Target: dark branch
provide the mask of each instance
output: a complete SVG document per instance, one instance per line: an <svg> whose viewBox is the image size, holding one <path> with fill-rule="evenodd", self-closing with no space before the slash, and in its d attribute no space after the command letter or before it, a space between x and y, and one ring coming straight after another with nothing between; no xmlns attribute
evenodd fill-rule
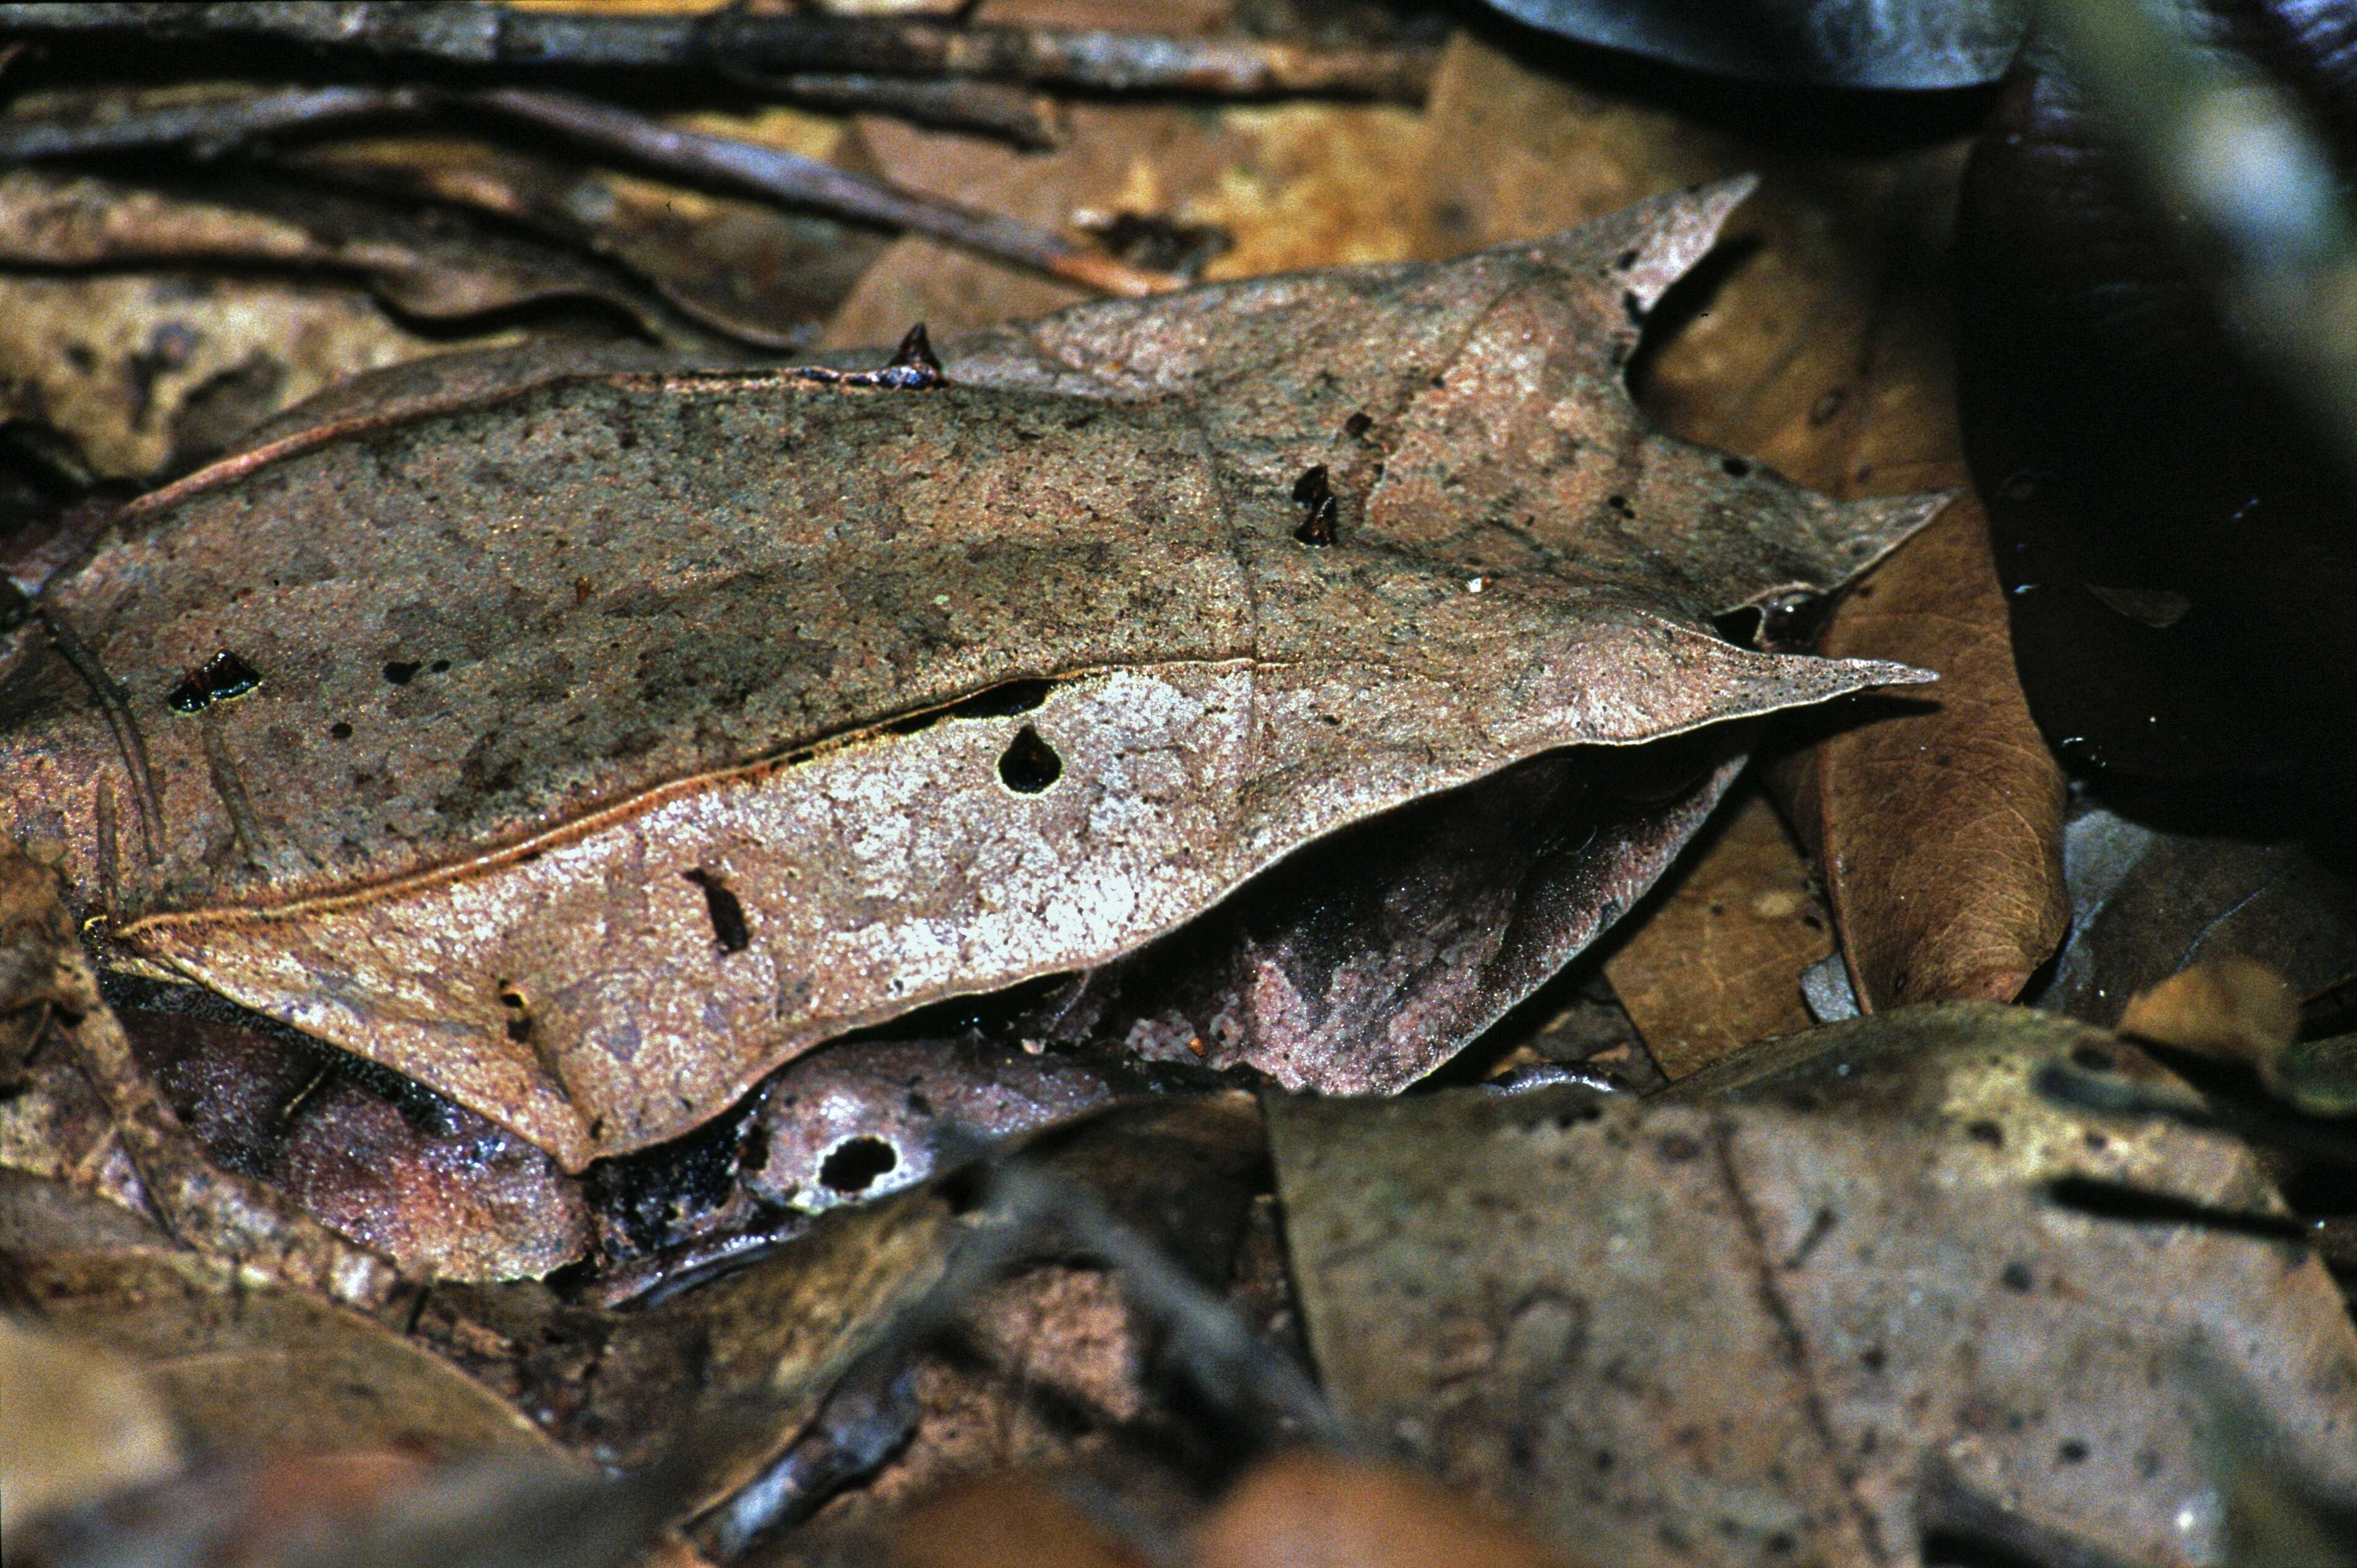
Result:
<svg viewBox="0 0 2357 1568"><path fill-rule="evenodd" d="M316 3L251 0L247 3L0 4L0 38L54 40L276 43L328 53L507 71L543 69L800 72L817 71L957 76L1095 91L1171 91L1236 97L1327 92L1420 102L1437 59L1429 48L1320 49L1280 43L1008 26L952 27L933 21L724 12L645 16L517 10L476 0L319 0Z"/></svg>
<svg viewBox="0 0 2357 1568"><path fill-rule="evenodd" d="M0 162L168 148L210 156L258 138L335 129L354 121L461 109L532 125L603 154L692 183L722 187L863 222L926 234L1006 262L1028 266L1099 292L1136 296L1177 286L1181 279L1134 267L1028 222L944 200L767 145L673 128L648 117L565 94L517 89L456 94L425 88L350 88L269 91L203 102L20 120L0 119Z"/></svg>

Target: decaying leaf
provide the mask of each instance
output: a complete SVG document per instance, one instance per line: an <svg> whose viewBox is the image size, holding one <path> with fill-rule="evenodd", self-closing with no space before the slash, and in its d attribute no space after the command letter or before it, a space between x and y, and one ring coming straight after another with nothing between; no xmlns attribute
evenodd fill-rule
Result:
<svg viewBox="0 0 2357 1568"><path fill-rule="evenodd" d="M63 1180L70 1191L122 1207L95 1228L100 1234L125 1221L136 1227L151 1221L179 1240L265 1278L319 1292L332 1300L375 1307L390 1297L398 1277L384 1259L319 1225L274 1188L216 1165L150 1081L62 917L58 875L9 843L0 840L0 977L12 990L0 993L0 1020L32 1013L47 1026L8 1032L23 1049L48 1055L16 1094L0 1101L0 1155L10 1167L39 1181Z"/></svg>
<svg viewBox="0 0 2357 1568"><path fill-rule="evenodd" d="M1821 739L1803 767L1795 811L1818 847L1856 991L1867 1010L1931 1000L2011 1001L2057 948L2068 922L2061 843L2065 791L2061 768L2042 742L2015 673L2004 596L1990 559L1986 521L1975 499L1965 496L1878 568L1840 607L1817 647L1827 654L1908 659L1942 672L1936 699L1900 704Z"/></svg>
<svg viewBox="0 0 2357 1568"><path fill-rule="evenodd" d="M2353 1469L2343 1436L2357 1409L2357 1336L2321 1263L2283 1240L2280 1205L2245 1147L2214 1130L2066 1108L2040 1088L2056 1071L2191 1098L2112 1035L2029 1010L1958 1004L1880 1014L1749 1054L1638 1107L1553 1090L1504 1098L1460 1090L1378 1105L1272 1101L1271 1142L1311 1348L1341 1414L1564 1550L1627 1567L1692 1561L1910 1563L1927 1536L1964 1537L1983 1557L2186 1564L2217 1560L2219 1472L2206 1441L2225 1388L2264 1410L2287 1461L2346 1490ZM2072 1207L2087 1190L2130 1195L2119 1204Z"/></svg>
<svg viewBox="0 0 2357 1568"><path fill-rule="evenodd" d="M1496 1568L1547 1568L1560 1562L1526 1537L1468 1509L1463 1501L1425 1477L1390 1466L1300 1451L1273 1457L1247 1474L1195 1531L1192 1568L1415 1568L1444 1563L1491 1564Z"/></svg>
<svg viewBox="0 0 2357 1568"><path fill-rule="evenodd" d="M1888 89L1950 89L1991 81L2002 73L2020 41L2025 25L2021 7L2004 0L1735 0L1699 8L1664 0L1648 4L1606 3L1602 0L1489 0L1493 6L1521 21L1587 43L1633 51L1685 67L1769 81Z"/></svg>
<svg viewBox="0 0 2357 1568"><path fill-rule="evenodd" d="M2023 1000L2098 1024L2115 1025L2132 996L2207 960L2233 956L2263 962L2285 977L2296 997L2306 1002L2357 974L2357 889L2333 868L2332 859L2293 839L2264 840L2153 826L2091 802L2073 811L2063 834L2066 876L2072 905L2071 936L2043 983Z"/></svg>
<svg viewBox="0 0 2357 1568"><path fill-rule="evenodd" d="M428 1351L367 1316L238 1264L187 1251L91 1245L79 1250L12 1253L14 1305L59 1331L93 1340L140 1364L182 1427L210 1451L245 1455L301 1455L393 1444L434 1458L497 1453L563 1456L534 1425L489 1391Z"/></svg>
<svg viewBox="0 0 2357 1568"><path fill-rule="evenodd" d="M13 832L64 840L76 897L127 957L172 970L420 1079L578 1165L690 1128L810 1044L942 997L1102 961L1186 920L1285 854L1359 820L1566 746L1633 744L1902 680L1907 667L1750 652L1712 634L1713 614L1835 587L1922 520L1923 499L1835 504L1642 428L1618 379L1646 307L1706 250L1743 182L1648 202L1579 231L1438 266L1383 266L1258 281L1074 310L952 353L945 387L917 355L889 371L587 375L425 417L233 458L127 510L92 560L44 593L43 620L83 671L20 631L0 753ZM1330 497L1334 542L1303 532ZM223 653L254 680L210 683Z"/></svg>
<svg viewBox="0 0 2357 1568"><path fill-rule="evenodd" d="M1766 797L1754 789L1672 875L1656 905L1605 960L1606 974L1643 1037L1646 1050L1668 1079L1681 1079L1760 1039L1806 1029L1813 1022L1802 998L1801 973L1835 950L1831 925L1806 865Z"/></svg>

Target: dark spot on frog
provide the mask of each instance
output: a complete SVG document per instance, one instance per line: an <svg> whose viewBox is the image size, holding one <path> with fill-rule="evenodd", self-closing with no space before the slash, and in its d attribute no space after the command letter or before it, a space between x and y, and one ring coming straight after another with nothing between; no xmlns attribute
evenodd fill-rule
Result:
<svg viewBox="0 0 2357 1568"><path fill-rule="evenodd" d="M2074 1047L2071 1053L2071 1059L2073 1064L2085 1070L2101 1072L2113 1070L2117 1064L2112 1055L2099 1047L2083 1045Z"/></svg>
<svg viewBox="0 0 2357 1568"><path fill-rule="evenodd" d="M1698 1157L1703 1152L1701 1144L1692 1136L1678 1133L1672 1133L1663 1135L1656 1144L1656 1152L1659 1158L1665 1163L1674 1164L1689 1162Z"/></svg>
<svg viewBox="0 0 2357 1568"><path fill-rule="evenodd" d="M1294 539L1307 545L1322 546L1335 542L1340 502L1331 489L1328 467L1322 464L1310 467L1298 477L1292 489L1292 499L1304 509L1304 518L1293 532Z"/></svg>
<svg viewBox="0 0 2357 1568"><path fill-rule="evenodd" d="M1352 439L1363 440L1372 429L1373 423L1372 417L1362 412L1354 412L1344 421L1343 435Z"/></svg>
<svg viewBox="0 0 2357 1568"><path fill-rule="evenodd" d="M441 673L448 671L451 667L451 661L447 659L436 659L431 662L428 668L429 672Z"/></svg>
<svg viewBox="0 0 2357 1568"><path fill-rule="evenodd" d="M231 700L252 691L263 682L260 673L234 651L225 650L219 652L173 689L166 700L177 713L196 714L215 702Z"/></svg>
<svg viewBox="0 0 2357 1568"><path fill-rule="evenodd" d="M1745 458L1731 456L1722 458L1720 466L1724 473L1732 478L1746 478L1752 472L1753 465Z"/></svg>
<svg viewBox="0 0 2357 1568"><path fill-rule="evenodd" d="M682 874L703 891L716 945L724 955L744 951L749 945L749 928L740 900L719 875L698 868Z"/></svg>
<svg viewBox="0 0 2357 1568"><path fill-rule="evenodd" d="M2034 1277L2030 1267L2025 1262L2014 1262L2005 1265L2000 1274L2000 1282L2006 1289L2019 1294L2027 1294L2033 1288Z"/></svg>
<svg viewBox="0 0 2357 1568"><path fill-rule="evenodd" d="M1062 776L1063 765L1061 757L1039 734L1035 727L1027 725L1019 731L1000 757L996 769L1003 782L1012 791L1022 794L1039 794L1048 789Z"/></svg>
<svg viewBox="0 0 2357 1568"><path fill-rule="evenodd" d="M382 666L382 675L387 682L397 686L406 686L425 666L422 661L390 660Z"/></svg>
<svg viewBox="0 0 2357 1568"><path fill-rule="evenodd" d="M1626 271L1634 267L1640 257L1640 252L1634 249L1623 251L1616 259L1615 265L1618 270Z"/></svg>
<svg viewBox="0 0 2357 1568"><path fill-rule="evenodd" d="M338 740L350 739L354 733L353 727L350 723L339 721L329 725L328 733L331 737Z"/></svg>
<svg viewBox="0 0 2357 1568"><path fill-rule="evenodd" d="M533 1032L533 1022L527 1001L519 990L510 983L501 983L498 990L498 1000L508 1015L504 1026L507 1037L518 1044L529 1043Z"/></svg>

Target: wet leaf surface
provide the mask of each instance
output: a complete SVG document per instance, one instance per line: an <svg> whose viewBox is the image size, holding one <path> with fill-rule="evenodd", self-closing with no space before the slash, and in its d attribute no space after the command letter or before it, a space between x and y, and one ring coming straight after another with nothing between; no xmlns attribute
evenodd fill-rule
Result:
<svg viewBox="0 0 2357 1568"><path fill-rule="evenodd" d="M1923 1532L1951 1530L2034 1558L2087 1551L2148 1563L2210 1561L2218 1541L2202 1387L2241 1391L2265 1409L2284 1452L2342 1486L2357 1338L2320 1264L2282 1241L2186 1222L2090 1213L2055 1200L2058 1182L2161 1195L2196 1212L2281 1212L2257 1165L2231 1136L2065 1109L2040 1094L2047 1074L2071 1070L2165 1090L2170 1079L2101 1031L2026 1011L1952 1004L1897 1012L1805 1036L1680 1087L1674 1103L1623 1108L1563 1090L1500 1099L1457 1092L1377 1107L1272 1101L1272 1143L1311 1348L1342 1412L1391 1446L1565 1549L1615 1562L1906 1561Z"/></svg>
<svg viewBox="0 0 2357 1568"><path fill-rule="evenodd" d="M1957 252L1964 395L1975 470L1989 505L2022 676L2047 737L2074 765L2152 779L2263 778L2343 763L2350 707L2345 606L2353 584L2346 478L2295 396L2256 370L2219 310L2212 263L2184 242L2184 217L2155 209L2134 169L2047 48L2031 47L2008 78L1965 186ZM2335 10L2256 0L2201 0L2182 7L2224 59L2281 86L2314 117L2329 155L2349 168L2357 103L2349 65L2349 19ZM2268 674L2284 667L2311 671L2295 693Z"/></svg>
<svg viewBox="0 0 2357 1568"><path fill-rule="evenodd" d="M1903 667L1745 652L1713 635L1708 617L1763 598L1829 590L1921 520L1919 499L1835 506L1641 431L1616 380L1642 309L1706 248L1738 185L1641 207L1581 231L1445 267L1374 269L1084 308L951 352L949 387L899 392L781 374L586 378L224 466L124 515L113 542L43 600L128 696L96 696L61 657L14 675L25 717L8 732L18 831L64 837L79 900L135 951L428 1084L578 1165L678 1133L815 1041L942 997L1100 961L1180 922L1283 854L1361 818L1567 744L1638 742L1912 676ZM1290 491L1319 457L1350 499L1334 546L1299 543ZM262 674L252 693L187 718L164 699L223 648ZM499 587L479 571L522 474L559 476L527 548L501 545ZM709 574L651 582L647 560L709 556ZM118 728L141 732L146 765L126 768ZM797 628L791 639L742 639L752 620ZM429 532L401 518L471 520Z"/></svg>
<svg viewBox="0 0 2357 1568"><path fill-rule="evenodd" d="M2357 894L2336 867L2340 858L2292 839L2256 840L2237 834L2172 830L2142 822L2090 803L2074 811L2065 831L2065 865L2073 906L2071 938L2040 986L2025 1001L2102 1025L2115 1024L2133 995L2205 960L2233 956L2256 961L2281 973L2302 1002L2327 992L2357 972Z"/></svg>

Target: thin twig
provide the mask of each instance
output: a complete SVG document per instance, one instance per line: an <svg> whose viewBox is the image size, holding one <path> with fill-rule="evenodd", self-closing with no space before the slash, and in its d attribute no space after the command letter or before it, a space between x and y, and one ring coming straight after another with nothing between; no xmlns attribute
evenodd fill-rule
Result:
<svg viewBox="0 0 2357 1568"><path fill-rule="evenodd" d="M2341 195L2331 157L2288 94L2253 75L2233 73L2197 46L2178 6L2144 0L2038 0L2039 20L2062 47L2069 70L2163 199L2191 216L2222 261L2223 316L2286 390L2319 413L2351 476L2357 476L2357 216Z"/></svg>
<svg viewBox="0 0 2357 1568"><path fill-rule="evenodd" d="M687 131L571 94L521 89L499 89L466 96L465 102L679 176L823 209L843 216L920 232L1027 265L1099 292L1136 297L1179 286L1182 279L1137 269L1025 221L919 193L772 147Z"/></svg>
<svg viewBox="0 0 2357 1568"><path fill-rule="evenodd" d="M203 103L20 120L0 119L0 162L173 148L209 157L262 137L338 129L355 121L469 110L552 132L581 145L689 182L718 186L852 220L927 234L1000 260L1037 269L1092 290L1138 296L1178 286L1181 279L1132 266L1035 224L937 198L767 145L667 126L657 120L571 95L518 89L457 94L428 88L349 88L265 92Z"/></svg>
<svg viewBox="0 0 2357 1568"><path fill-rule="evenodd" d="M1062 137L1053 102L1020 86L967 80L932 79L847 72L797 72L775 77L748 72L733 74L731 79L810 107L839 113L878 113L922 125L985 134L1030 151L1060 145Z"/></svg>
<svg viewBox="0 0 2357 1568"><path fill-rule="evenodd" d="M1245 39L1191 38L1070 28L947 25L932 20L721 12L646 15L517 10L479 0L332 0L210 4L0 4L0 37L34 39L274 42L325 52L473 68L666 70L844 71L962 76L1093 91L1174 91L1234 97L1327 92L1420 102L1431 81L1437 52L1426 48L1326 49Z"/></svg>

